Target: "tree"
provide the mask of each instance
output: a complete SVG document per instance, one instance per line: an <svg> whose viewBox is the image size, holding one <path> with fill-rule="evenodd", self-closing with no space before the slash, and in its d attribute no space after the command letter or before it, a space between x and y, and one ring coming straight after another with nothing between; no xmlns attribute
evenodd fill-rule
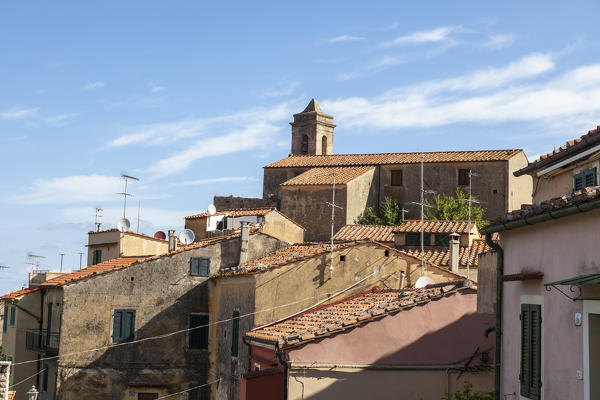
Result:
<svg viewBox="0 0 600 400"><path fill-rule="evenodd" d="M473 385L469 382L465 380L464 386L462 391L457 391L451 395L447 393L443 400L493 400L493 392L471 392Z"/></svg>
<svg viewBox="0 0 600 400"><path fill-rule="evenodd" d="M399 225L403 222L402 217L403 204L394 199L386 196L383 201L379 206L373 207L366 207L364 211L357 220L356 222L360 224L373 225Z"/></svg>
<svg viewBox="0 0 600 400"><path fill-rule="evenodd" d="M435 220L469 220L469 195L460 189L456 189L455 197L444 195L435 195L432 203L426 202L431 208L425 207L425 218ZM484 218L485 209L475 204L471 204L471 220L475 220L479 230L490 223ZM477 200L476 196L471 196L471 200Z"/></svg>

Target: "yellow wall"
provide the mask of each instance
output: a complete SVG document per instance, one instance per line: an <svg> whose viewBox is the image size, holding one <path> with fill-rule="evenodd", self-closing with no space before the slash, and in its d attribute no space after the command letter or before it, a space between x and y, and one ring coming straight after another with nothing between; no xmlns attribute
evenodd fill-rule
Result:
<svg viewBox="0 0 600 400"><path fill-rule="evenodd" d="M304 241L304 229L283 216L277 212L271 212L265 216L265 222L262 231L264 233L285 241L289 243L300 243Z"/></svg>
<svg viewBox="0 0 600 400"><path fill-rule="evenodd" d="M120 256L126 256L159 255L168 253L168 241L164 240L159 240L151 237L130 232L122 233L115 230L110 231L92 232L88 233L88 255L87 266L93 265L93 254L94 250L102 250L101 262L116 258Z"/></svg>

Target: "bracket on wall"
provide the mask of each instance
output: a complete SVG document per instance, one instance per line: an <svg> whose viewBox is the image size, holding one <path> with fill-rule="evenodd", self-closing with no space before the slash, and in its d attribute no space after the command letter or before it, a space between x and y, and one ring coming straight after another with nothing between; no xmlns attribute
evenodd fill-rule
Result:
<svg viewBox="0 0 600 400"><path fill-rule="evenodd" d="M561 293L566 297L573 301L582 300L581 295L581 287L577 285L571 285L570 284L569 289L571 293L575 293L576 292L574 288L578 288L577 289L579 293L575 296L571 296L564 291L559 288L558 285L548 284L546 285L545 286L545 291L551 291L552 287Z"/></svg>

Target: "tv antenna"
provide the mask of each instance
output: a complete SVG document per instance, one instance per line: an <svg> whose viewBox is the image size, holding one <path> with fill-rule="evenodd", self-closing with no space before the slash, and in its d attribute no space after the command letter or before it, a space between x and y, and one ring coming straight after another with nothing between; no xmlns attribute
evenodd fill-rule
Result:
<svg viewBox="0 0 600 400"><path fill-rule="evenodd" d="M65 253L59 253L60 259L60 271L62 274L63 264L63 259L65 255Z"/></svg>
<svg viewBox="0 0 600 400"><path fill-rule="evenodd" d="M10 267L3 265L0 264L0 269L9 269Z"/></svg>
<svg viewBox="0 0 600 400"><path fill-rule="evenodd" d="M30 260L26 263L32 266L32 272L38 270L39 270L40 263L40 259L45 258L47 258L45 256L37 255L31 252L28 252L27 255L28 260Z"/></svg>
<svg viewBox="0 0 600 400"><path fill-rule="evenodd" d="M333 273L334 248L333 238L334 236L334 227L335 209L338 208L343 211L343 208L335 204L335 192L336 178L337 172L333 172L314 176L316 177L331 176L333 181L332 186L332 202L324 202L332 208L331 221L331 225L330 248L330 254L331 252L330 261L330 279Z"/></svg>
<svg viewBox="0 0 600 400"><path fill-rule="evenodd" d="M82 255L85 253L81 252L78 252L79 256L79 267L80 271L82 267Z"/></svg>
<svg viewBox="0 0 600 400"><path fill-rule="evenodd" d="M470 169L468 173L469 179L469 195L468 199L460 199L468 202L468 232L467 255L467 278L470 279L470 265L471 259L470 261L471 252L470 254L471 244L471 221L472 217L471 215L472 203L482 204L477 200L472 199L472 177L477 177L480 175Z"/></svg>
<svg viewBox="0 0 600 400"><path fill-rule="evenodd" d="M140 216L141 201L138 201L138 207L137 222L137 226L136 233L139 233Z"/></svg>
<svg viewBox="0 0 600 400"><path fill-rule="evenodd" d="M96 227L96 232L99 232L101 228L102 223L99 220L99 218L102 218L101 212L104 211L102 208L95 207L95 220L94 224Z"/></svg>
<svg viewBox="0 0 600 400"><path fill-rule="evenodd" d="M121 176L125 181L125 188L124 192L116 194L123 195L124 199L124 203L123 218L126 218L126 209L127 197L129 196L133 197L133 194L127 192L128 179L129 180L130 179L134 180L139 181L139 178L138 178L124 174L121 174Z"/></svg>

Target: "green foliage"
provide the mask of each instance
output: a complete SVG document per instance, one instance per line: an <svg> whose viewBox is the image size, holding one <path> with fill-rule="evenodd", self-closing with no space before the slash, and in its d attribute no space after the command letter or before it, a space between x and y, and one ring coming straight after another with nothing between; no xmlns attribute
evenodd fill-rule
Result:
<svg viewBox="0 0 600 400"><path fill-rule="evenodd" d="M278 199L278 195L274 193L268 193L267 196L268 199L271 200L276 201Z"/></svg>
<svg viewBox="0 0 600 400"><path fill-rule="evenodd" d="M380 205L376 207L366 207L364 211L356 222L360 224L373 225L400 225L402 222L402 212L403 204L389 197L386 197ZM405 219L409 216L405 214Z"/></svg>
<svg viewBox="0 0 600 400"><path fill-rule="evenodd" d="M493 392L472 392L472 385L469 381L465 381L464 386L462 391L457 391L451 395L447 393L443 400L493 400L494 396L493 397Z"/></svg>
<svg viewBox="0 0 600 400"><path fill-rule="evenodd" d="M433 203L425 202L433 208L426 207L425 211L425 218L435 220L469 220L469 207L468 194L457 188L455 197L443 195L434 195ZM471 207L471 220L475 220L479 229L483 228L489 224L483 217L485 209L474 203ZM477 200L477 196L472 196L471 200Z"/></svg>

